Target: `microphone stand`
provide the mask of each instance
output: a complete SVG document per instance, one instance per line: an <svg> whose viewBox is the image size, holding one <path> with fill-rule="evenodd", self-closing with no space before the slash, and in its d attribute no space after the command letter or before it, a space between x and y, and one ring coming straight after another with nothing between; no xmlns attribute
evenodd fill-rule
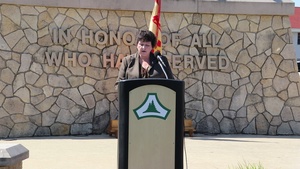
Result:
<svg viewBox="0 0 300 169"><path fill-rule="evenodd" d="M156 51L154 54L154 55L158 60L158 62L166 78L166 79L170 79L169 78L164 68L165 67L166 67L165 63L163 61L160 56L161 55L159 51Z"/></svg>
<svg viewBox="0 0 300 169"><path fill-rule="evenodd" d="M159 57L161 56L157 56L158 60L158 62L166 78L166 79L170 79L169 78L163 66L164 64L165 65L161 58ZM163 65L161 64L163 63Z"/></svg>

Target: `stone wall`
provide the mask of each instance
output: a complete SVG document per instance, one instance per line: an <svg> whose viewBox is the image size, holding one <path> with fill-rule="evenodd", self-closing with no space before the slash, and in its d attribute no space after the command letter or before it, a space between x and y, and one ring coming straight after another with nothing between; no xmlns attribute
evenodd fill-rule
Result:
<svg viewBox="0 0 300 169"><path fill-rule="evenodd" d="M135 11L105 10L13 5L0 4L0 20L1 24L0 37L0 138L32 136L93 134L104 134L110 119L118 119L118 100L114 85L118 72L116 67L103 64L104 53L113 54L115 61L119 60L121 54L135 53L136 49L134 45L129 46L123 43L99 45L95 41L87 44L82 43L82 30L91 31L95 33L100 30L124 33L128 31L136 33L142 29L147 29L151 12ZM165 45L162 52L168 57L176 78L185 81L185 104L186 108L185 117L191 119L198 132L203 133L235 133L279 135L283 134L300 135L300 86L290 28L289 16L283 15L257 15L229 14L170 13L164 12L161 17L162 31L168 34L175 33L180 34L180 41L174 45ZM88 54L91 58L91 65L85 67L81 66L71 66L67 64L50 65L45 53L74 53L77 57L81 53ZM205 65L201 67L197 58L207 58L211 56L225 56L229 61L226 69L210 68ZM54 43L54 29L69 30L71 38L69 42ZM208 38L208 44L213 44L211 38L212 34L216 41L216 47L199 43ZM194 59L195 65L185 65L184 58ZM179 55L181 60L180 64L174 64L174 57Z"/></svg>
<svg viewBox="0 0 300 169"><path fill-rule="evenodd" d="M294 13L294 4L293 0L259 0L254 1L244 0L161 0L162 4L161 12L166 12L195 13L218 14L243 14L266 15L271 15L275 14L280 15L290 15ZM145 1L137 0L102 0L100 1L90 0L27 0L1 0L1 3L6 4L11 4L31 6L38 6L57 7L83 9L81 8L92 9L104 9L115 10L138 11L152 11L153 7L154 0L143 0Z"/></svg>

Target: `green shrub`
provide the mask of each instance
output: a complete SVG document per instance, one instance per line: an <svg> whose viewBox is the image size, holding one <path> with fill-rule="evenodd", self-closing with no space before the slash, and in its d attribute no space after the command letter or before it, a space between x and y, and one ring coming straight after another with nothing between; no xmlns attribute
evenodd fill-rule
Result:
<svg viewBox="0 0 300 169"><path fill-rule="evenodd" d="M232 168L231 167L228 169L265 169L260 163L256 164L253 164L245 162L242 164L240 163L236 166Z"/></svg>

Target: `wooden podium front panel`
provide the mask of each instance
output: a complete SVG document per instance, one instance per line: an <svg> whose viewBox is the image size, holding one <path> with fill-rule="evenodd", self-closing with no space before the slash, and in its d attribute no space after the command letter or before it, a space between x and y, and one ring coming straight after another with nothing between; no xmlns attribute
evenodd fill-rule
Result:
<svg viewBox="0 0 300 169"><path fill-rule="evenodd" d="M133 89L129 94L129 118L128 141L128 169L170 169L175 168L175 135L176 127L175 129L176 109L176 92L163 86L155 85L146 85Z"/></svg>

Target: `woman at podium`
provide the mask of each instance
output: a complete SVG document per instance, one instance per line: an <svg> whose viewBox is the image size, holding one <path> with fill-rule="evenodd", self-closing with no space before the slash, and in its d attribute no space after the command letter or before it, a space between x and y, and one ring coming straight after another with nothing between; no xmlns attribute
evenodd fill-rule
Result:
<svg viewBox="0 0 300 169"><path fill-rule="evenodd" d="M152 50L156 46L157 40L156 36L152 32L148 30L141 30L137 38L137 53L124 57L121 64L116 84L117 85L120 80L130 79L143 78L159 78L174 79L170 66L166 57L159 54L159 52L153 53Z"/></svg>

